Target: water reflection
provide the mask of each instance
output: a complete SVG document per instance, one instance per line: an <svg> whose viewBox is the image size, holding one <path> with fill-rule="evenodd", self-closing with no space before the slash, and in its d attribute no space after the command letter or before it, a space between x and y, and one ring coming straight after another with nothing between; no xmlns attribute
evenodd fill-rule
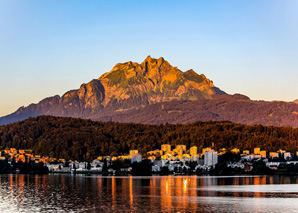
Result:
<svg viewBox="0 0 298 213"><path fill-rule="evenodd" d="M75 211L80 212L84 211L97 212L167 212L188 211L192 212L201 211L257 211L261 210L284 211L298 209L298 205L294 198L298 198L298 180L296 177L276 176L259 176L211 177L183 176L145 177L114 177L55 175L0 175L0 208L1 212L5 211L16 212L24 212L57 211L64 212Z"/></svg>

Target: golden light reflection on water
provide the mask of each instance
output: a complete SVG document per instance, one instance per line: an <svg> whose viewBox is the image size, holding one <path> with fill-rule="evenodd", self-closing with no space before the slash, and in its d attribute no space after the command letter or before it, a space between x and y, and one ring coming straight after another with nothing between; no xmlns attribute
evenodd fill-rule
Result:
<svg viewBox="0 0 298 213"><path fill-rule="evenodd" d="M192 212L203 211L202 206L206 206L211 198L233 198L237 197L248 198L264 198L282 196L278 191L275 193L266 190L268 185L273 184L278 188L280 183L290 183L296 186L297 178L291 177L274 176L236 177L212 177L182 176L124 177L79 176L57 175L18 175L8 175L4 177L0 177L0 197L6 197L8 203L12 205L25 205L28 201L28 194L33 192L32 198L37 200L38 205L46 205L49 200L59 206L59 202L69 205L73 202L88 208L97 202L99 206L106 206L102 212L108 209L118 210L139 209L149 212L153 212L157 208L167 212L176 212L182 209L191 209ZM231 210L236 212L241 211L240 205L235 205ZM262 206L261 199L254 203L254 207L258 208ZM292 185L288 185L289 189Z"/></svg>
<svg viewBox="0 0 298 213"><path fill-rule="evenodd" d="M24 177L23 175L19 176L19 175L17 176L18 180L18 186L20 199L20 203L22 204L24 199Z"/></svg>
<svg viewBox="0 0 298 213"><path fill-rule="evenodd" d="M129 196L130 204L132 207L133 203L133 186L132 175L129 180Z"/></svg>
<svg viewBox="0 0 298 213"><path fill-rule="evenodd" d="M112 180L112 208L115 208L116 200L116 187L115 178L113 175Z"/></svg>

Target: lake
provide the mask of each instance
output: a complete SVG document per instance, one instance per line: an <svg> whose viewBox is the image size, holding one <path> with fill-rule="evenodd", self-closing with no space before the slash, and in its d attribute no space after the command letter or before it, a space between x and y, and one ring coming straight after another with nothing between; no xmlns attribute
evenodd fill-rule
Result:
<svg viewBox="0 0 298 213"><path fill-rule="evenodd" d="M3 212L298 212L298 177L276 176L182 176L122 177L108 177L75 175L77 176L55 174L43 175L0 175L0 211Z"/></svg>

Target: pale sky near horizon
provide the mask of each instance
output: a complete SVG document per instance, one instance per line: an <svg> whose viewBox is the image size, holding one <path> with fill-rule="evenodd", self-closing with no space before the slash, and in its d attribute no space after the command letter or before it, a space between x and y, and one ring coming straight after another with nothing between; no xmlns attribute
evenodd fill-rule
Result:
<svg viewBox="0 0 298 213"><path fill-rule="evenodd" d="M14 112L17 108L38 102L44 98L56 95L61 95L72 89L78 89L82 83L86 83L111 70L116 63L130 61L141 63L149 54L155 58L164 57L169 63L183 71L193 69L199 74L203 73L214 82L215 86L230 94L239 93L249 96L252 100L273 100L292 101L298 98L298 33L298 0L220 0L180 1L169 0L165 1L104 1L90 0L86 1L74 0L0 0L0 117Z"/></svg>

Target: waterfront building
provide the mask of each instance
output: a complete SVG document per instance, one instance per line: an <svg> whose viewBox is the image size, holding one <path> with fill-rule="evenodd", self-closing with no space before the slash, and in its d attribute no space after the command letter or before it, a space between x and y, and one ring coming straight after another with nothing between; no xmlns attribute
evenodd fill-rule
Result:
<svg viewBox="0 0 298 213"><path fill-rule="evenodd" d="M160 166L156 165L153 165L152 168L152 172L160 172L161 170Z"/></svg>
<svg viewBox="0 0 298 213"><path fill-rule="evenodd" d="M64 165L56 164L46 164L47 167L49 171L53 172L57 172L57 171L61 170L61 166L62 166Z"/></svg>
<svg viewBox="0 0 298 213"><path fill-rule="evenodd" d="M260 148L256 147L258 148L254 148L254 153L255 155L259 155L260 153Z"/></svg>
<svg viewBox="0 0 298 213"><path fill-rule="evenodd" d="M205 152L204 157L204 165L209 167L210 166L215 166L217 164L218 160L218 155L216 151L212 150L209 150Z"/></svg>
<svg viewBox="0 0 298 213"><path fill-rule="evenodd" d="M281 149L276 152L282 154L286 152L287 151Z"/></svg>
<svg viewBox="0 0 298 213"><path fill-rule="evenodd" d="M245 155L241 156L241 160L252 161L255 157L255 155L253 154L248 154L250 155Z"/></svg>
<svg viewBox="0 0 298 213"><path fill-rule="evenodd" d="M25 163L26 161L26 157L23 155L18 155L15 160L16 162L20 161Z"/></svg>
<svg viewBox="0 0 298 213"><path fill-rule="evenodd" d="M193 162L199 162L200 158L199 155L194 155L192 156L191 156L190 160Z"/></svg>
<svg viewBox="0 0 298 213"><path fill-rule="evenodd" d="M12 154L17 154L17 150L14 148L10 148L9 152Z"/></svg>
<svg viewBox="0 0 298 213"><path fill-rule="evenodd" d="M25 150L19 150L19 154L23 154L24 155L25 154Z"/></svg>
<svg viewBox="0 0 298 213"><path fill-rule="evenodd" d="M198 150L197 146L192 146L190 149L190 155L193 156L197 155L198 152L196 151Z"/></svg>
<svg viewBox="0 0 298 213"><path fill-rule="evenodd" d="M285 161L286 160L290 160L291 158L291 153L289 152L284 152L286 153L283 153Z"/></svg>
<svg viewBox="0 0 298 213"><path fill-rule="evenodd" d="M250 151L248 150L243 150L243 154L250 154Z"/></svg>
<svg viewBox="0 0 298 213"><path fill-rule="evenodd" d="M131 157L131 163L137 162L141 162L142 160L142 155L138 154L132 154Z"/></svg>
<svg viewBox="0 0 298 213"><path fill-rule="evenodd" d="M262 158L266 158L267 156L267 152L265 150L262 150L261 152L260 150L260 154Z"/></svg>
<svg viewBox="0 0 298 213"><path fill-rule="evenodd" d="M241 151L237 148L235 148L230 151L235 154L241 153L239 152Z"/></svg>
<svg viewBox="0 0 298 213"><path fill-rule="evenodd" d="M78 167L78 169L86 169L87 167L87 163L85 162L79 162Z"/></svg>
<svg viewBox="0 0 298 213"><path fill-rule="evenodd" d="M150 162L154 162L156 158L155 156L149 156L148 159L152 161Z"/></svg>
<svg viewBox="0 0 298 213"><path fill-rule="evenodd" d="M138 154L138 150L130 150L130 156L132 156L134 154Z"/></svg>
<svg viewBox="0 0 298 213"><path fill-rule="evenodd" d="M124 160L127 159L131 159L131 156L129 155L125 155L117 157L120 158Z"/></svg>
<svg viewBox="0 0 298 213"><path fill-rule="evenodd" d="M186 151L186 145L178 145L177 144L176 149L180 150L178 149L183 149L181 150Z"/></svg>
<svg viewBox="0 0 298 213"><path fill-rule="evenodd" d="M204 155L206 151L212 150L211 149L211 147L206 147L208 148L203 148L202 151L203 156Z"/></svg>
<svg viewBox="0 0 298 213"><path fill-rule="evenodd" d="M269 154L270 158L278 158L279 156L280 155L276 152L270 152Z"/></svg>

